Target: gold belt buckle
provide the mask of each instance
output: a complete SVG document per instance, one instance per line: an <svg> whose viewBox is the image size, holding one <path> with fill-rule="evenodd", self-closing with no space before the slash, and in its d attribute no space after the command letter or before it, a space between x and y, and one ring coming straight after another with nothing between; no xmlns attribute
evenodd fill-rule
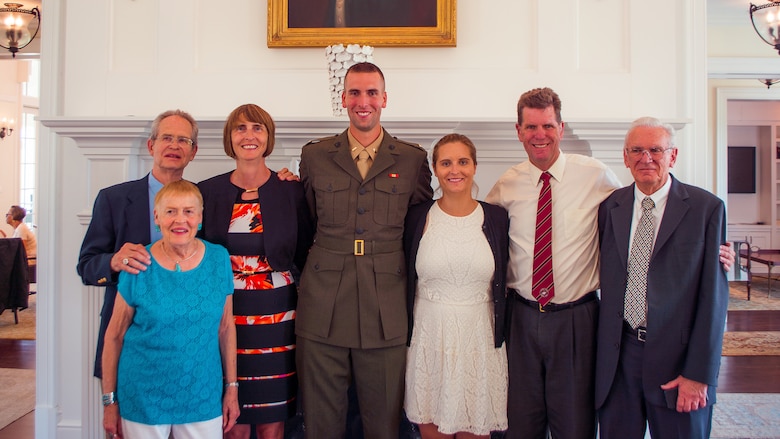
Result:
<svg viewBox="0 0 780 439"><path fill-rule="evenodd" d="M364 254L364 240L360 239L356 240L354 240L354 255L357 256L363 256Z"/></svg>

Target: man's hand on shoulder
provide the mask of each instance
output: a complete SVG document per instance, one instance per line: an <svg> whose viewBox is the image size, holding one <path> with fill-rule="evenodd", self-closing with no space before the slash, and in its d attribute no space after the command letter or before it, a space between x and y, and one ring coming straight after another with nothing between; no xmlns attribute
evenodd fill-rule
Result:
<svg viewBox="0 0 780 439"><path fill-rule="evenodd" d="M151 257L144 245L131 243L126 243L112 256L110 264L112 271L116 272L125 271L131 274L137 274L141 271L145 271L147 266L151 264Z"/></svg>
<svg viewBox="0 0 780 439"><path fill-rule="evenodd" d="M289 170L289 169L285 167L278 171L277 170L277 175L280 181L300 181L300 178Z"/></svg>

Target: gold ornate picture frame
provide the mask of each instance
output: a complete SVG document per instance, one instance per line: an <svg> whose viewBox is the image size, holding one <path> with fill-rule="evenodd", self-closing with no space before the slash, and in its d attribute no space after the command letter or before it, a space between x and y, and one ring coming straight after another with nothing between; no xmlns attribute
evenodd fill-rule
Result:
<svg viewBox="0 0 780 439"><path fill-rule="evenodd" d="M289 47L323 47L335 44L355 44L375 46L456 46L456 0L436 0L436 26L396 26L356 27L339 27L323 25L325 27L290 27L289 19L290 13L290 0L268 0L268 25L267 44L268 48ZM330 4L330 0L319 0L319 5ZM293 0L296 5L299 0Z"/></svg>

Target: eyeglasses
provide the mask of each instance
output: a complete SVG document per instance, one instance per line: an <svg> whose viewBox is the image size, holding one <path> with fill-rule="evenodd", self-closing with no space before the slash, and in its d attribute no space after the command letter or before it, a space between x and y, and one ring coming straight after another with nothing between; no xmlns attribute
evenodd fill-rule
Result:
<svg viewBox="0 0 780 439"><path fill-rule="evenodd" d="M635 159L643 158L644 154L648 154L652 159L659 159L663 157L664 153L675 148L671 147L672 148L653 147L648 149L638 147L631 147L626 149L629 156Z"/></svg>
<svg viewBox="0 0 780 439"><path fill-rule="evenodd" d="M181 136L177 137L172 135L165 134L161 136L160 135L159 139L163 144L170 145L174 143L174 142L178 144L182 148L190 146L194 144L193 140L189 138Z"/></svg>

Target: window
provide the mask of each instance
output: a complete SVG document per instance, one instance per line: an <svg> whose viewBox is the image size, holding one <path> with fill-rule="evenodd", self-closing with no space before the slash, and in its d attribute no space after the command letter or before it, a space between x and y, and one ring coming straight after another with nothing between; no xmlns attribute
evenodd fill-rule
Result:
<svg viewBox="0 0 780 439"><path fill-rule="evenodd" d="M20 132L20 205L28 212L24 221L30 225L35 224L36 181L37 159L37 123L35 119L37 115L38 110L26 107L25 106L19 126Z"/></svg>
<svg viewBox="0 0 780 439"><path fill-rule="evenodd" d="M22 102L23 100L21 119L18 124L20 148L20 205L28 212L24 220L32 228L36 222L37 180L37 153L38 127L36 119L39 109L40 73L40 60L30 60L29 65L29 73L28 80L22 84Z"/></svg>

